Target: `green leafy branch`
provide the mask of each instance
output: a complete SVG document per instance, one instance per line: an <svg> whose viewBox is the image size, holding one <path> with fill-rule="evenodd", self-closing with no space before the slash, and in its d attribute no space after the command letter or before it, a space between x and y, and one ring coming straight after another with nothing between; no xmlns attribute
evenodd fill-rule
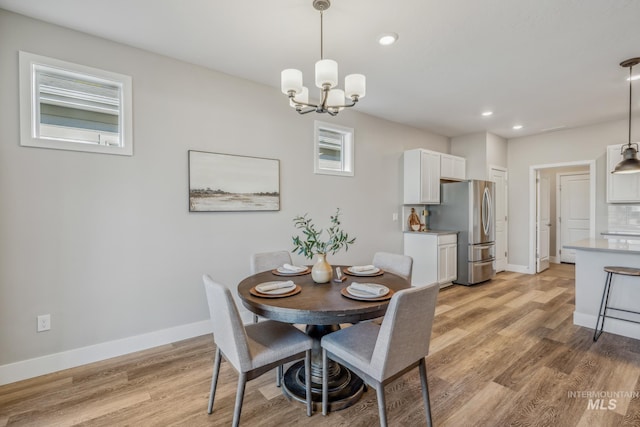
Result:
<svg viewBox="0 0 640 427"><path fill-rule="evenodd" d="M292 238L294 246L293 251L311 260L315 254L335 254L344 247L345 251L348 251L348 247L355 242L356 238L350 239L347 233L340 228L340 209L338 208L335 214L330 217L330 226L327 230L328 240L321 240L323 229L318 230L312 220L306 213L302 216L298 215L293 220L295 227L303 232L304 237L296 236Z"/></svg>

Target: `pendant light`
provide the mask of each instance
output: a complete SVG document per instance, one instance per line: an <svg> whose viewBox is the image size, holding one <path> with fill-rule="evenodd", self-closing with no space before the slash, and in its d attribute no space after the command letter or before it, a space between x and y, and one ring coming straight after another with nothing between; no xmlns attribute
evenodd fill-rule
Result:
<svg viewBox="0 0 640 427"><path fill-rule="evenodd" d="M640 64L640 57L639 57L626 60L620 63L620 66L629 68L629 112L628 135L628 143L621 146L621 154L624 158L620 163L619 162L611 173L616 174L623 174L640 173L640 161L637 157L638 149L638 143L631 143L632 110L632 87L633 77L632 72L633 66Z"/></svg>
<svg viewBox="0 0 640 427"><path fill-rule="evenodd" d="M281 72L281 88L283 93L288 96L290 105L300 114L306 114L311 112L324 113L334 116L344 109L355 106L358 101L365 96L366 88L366 80L363 74L350 74L345 77L345 90L335 88L338 83L338 65L336 61L329 59L324 59L323 28L323 14L330 6L330 0L313 0L313 7L320 12L320 60L315 63L315 84L320 90L320 102L316 104L309 102L309 89L303 85L302 71L295 69L286 69Z"/></svg>

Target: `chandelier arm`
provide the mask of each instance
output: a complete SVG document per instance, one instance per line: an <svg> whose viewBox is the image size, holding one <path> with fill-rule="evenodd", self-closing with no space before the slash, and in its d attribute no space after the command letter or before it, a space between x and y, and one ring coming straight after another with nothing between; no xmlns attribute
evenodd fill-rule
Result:
<svg viewBox="0 0 640 427"><path fill-rule="evenodd" d="M296 108L296 111L300 114L302 115L317 111L316 110L316 108L311 108L307 110L304 110Z"/></svg>

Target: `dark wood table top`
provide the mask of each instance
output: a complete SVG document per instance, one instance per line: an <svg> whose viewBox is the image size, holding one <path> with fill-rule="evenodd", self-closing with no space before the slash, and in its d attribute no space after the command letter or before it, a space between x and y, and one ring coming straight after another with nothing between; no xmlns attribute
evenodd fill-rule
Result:
<svg viewBox="0 0 640 427"><path fill-rule="evenodd" d="M367 277L346 276L346 280L340 283L334 282L319 284L312 281L311 274L287 277L279 276L267 271L250 276L241 281L238 286L238 294L244 306L252 312L269 319L290 323L297 323L315 325L328 325L344 323L352 323L384 316L390 300L378 301L359 301L342 296L341 291L353 282L382 284L395 291L411 287L410 283L401 277L385 271L381 276ZM249 290L260 283L277 280L291 280L302 288L301 292L292 296L280 298L263 298L252 295ZM347 267L341 266L343 271Z"/></svg>

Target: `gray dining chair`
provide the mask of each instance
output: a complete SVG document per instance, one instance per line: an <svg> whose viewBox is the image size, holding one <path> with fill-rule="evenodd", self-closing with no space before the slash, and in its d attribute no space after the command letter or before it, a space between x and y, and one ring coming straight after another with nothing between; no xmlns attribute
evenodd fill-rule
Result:
<svg viewBox="0 0 640 427"><path fill-rule="evenodd" d="M413 260L410 256L385 252L378 252L374 254L372 263L374 266L402 277L411 284Z"/></svg>
<svg viewBox="0 0 640 427"><path fill-rule="evenodd" d="M252 275L258 273L275 269L285 264L292 264L290 252L282 250L283 251L277 251L258 253L252 254L250 262L250 271ZM277 387L281 387L281 381L283 374L283 368L281 364L277 369L276 378L276 383ZM253 322L258 323L258 315L253 314Z"/></svg>
<svg viewBox="0 0 640 427"><path fill-rule="evenodd" d="M289 252L285 251L273 251L271 252L267 252L252 254L250 262L250 271L252 275L258 273L275 269L284 264L292 264L292 260ZM258 322L258 316L254 314L253 319L254 323Z"/></svg>
<svg viewBox="0 0 640 427"><path fill-rule="evenodd" d="M424 287L416 287L397 291L392 297L386 314L381 325L371 322L362 322L348 328L337 331L324 336L321 341L323 370L322 399L322 412L325 416L327 412L328 380L327 374L328 358L344 365L358 375L371 387L376 389L381 427L387 426L385 403L384 386L416 367L419 369L426 415L427 425L432 426L425 358L428 354L439 284L435 283Z"/></svg>
<svg viewBox="0 0 640 427"><path fill-rule="evenodd" d="M238 427L246 383L251 380L278 366L305 357L305 378L311 378L311 351L313 344L313 339L289 324L269 320L244 326L232 295L228 288L213 281L208 275L204 275L203 280L210 312L216 351L207 413L212 413L222 354L239 374L235 405L232 425ZM306 382L306 398L307 416L311 416L312 411L311 394L311 381Z"/></svg>

